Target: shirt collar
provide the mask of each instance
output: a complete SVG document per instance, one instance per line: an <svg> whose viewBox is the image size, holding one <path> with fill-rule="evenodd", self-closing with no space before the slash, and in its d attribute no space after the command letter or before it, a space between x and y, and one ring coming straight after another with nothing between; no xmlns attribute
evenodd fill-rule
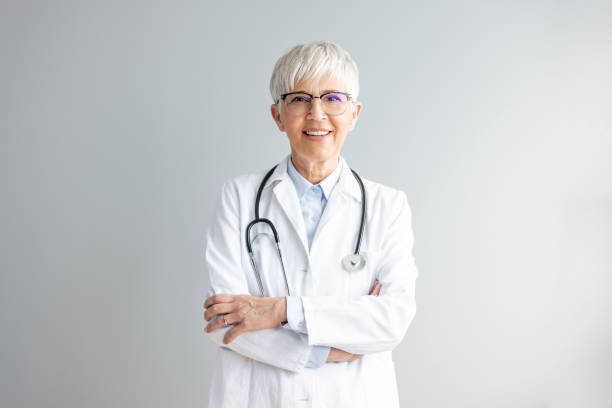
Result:
<svg viewBox="0 0 612 408"><path fill-rule="evenodd" d="M290 157L287 164L287 172L295 187L297 194L300 199L313 185L296 170ZM329 200L331 193L339 179L342 172L342 162L339 158L338 164L332 173L318 183L322 190L326 200Z"/></svg>

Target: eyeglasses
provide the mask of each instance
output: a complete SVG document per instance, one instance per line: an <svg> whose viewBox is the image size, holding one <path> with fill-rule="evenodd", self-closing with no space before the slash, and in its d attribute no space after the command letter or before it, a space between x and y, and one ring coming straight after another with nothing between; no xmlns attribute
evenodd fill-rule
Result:
<svg viewBox="0 0 612 408"><path fill-rule="evenodd" d="M325 93L319 96L314 96L310 94L302 92L291 92L280 95L280 99L284 101L288 111L292 115L304 115L312 109L312 102L314 98L319 98L322 103L322 109L324 113L334 116L343 114L346 110L348 103L351 99L351 95L347 93L334 91Z"/></svg>

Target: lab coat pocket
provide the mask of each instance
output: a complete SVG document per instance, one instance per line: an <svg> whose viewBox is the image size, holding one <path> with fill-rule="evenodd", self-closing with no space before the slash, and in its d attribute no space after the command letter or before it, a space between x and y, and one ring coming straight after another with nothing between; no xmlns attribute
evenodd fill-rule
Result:
<svg viewBox="0 0 612 408"><path fill-rule="evenodd" d="M375 281L377 278L376 271L382 255L382 251L361 251L360 254L365 258L365 266L355 271L346 272L349 276L349 295L354 296L360 296L369 294L374 285Z"/></svg>

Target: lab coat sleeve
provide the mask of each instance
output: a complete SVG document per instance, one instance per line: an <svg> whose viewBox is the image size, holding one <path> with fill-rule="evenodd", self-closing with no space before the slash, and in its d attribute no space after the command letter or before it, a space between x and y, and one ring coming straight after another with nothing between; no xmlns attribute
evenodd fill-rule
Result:
<svg viewBox="0 0 612 408"><path fill-rule="evenodd" d="M299 296L287 296L286 298L287 308L286 306L288 326L295 331L302 333L307 334L304 315L304 311L301 299ZM309 368L319 368L325 364L331 350L329 346L314 346L310 354L306 367Z"/></svg>
<svg viewBox="0 0 612 408"><path fill-rule="evenodd" d="M415 284L418 274L412 251L414 239L411 224L411 211L405 193L399 191L394 202L394 215L386 231L382 245L380 262L375 272L382 288L379 296L366 295L349 297L335 296L302 296L308 335L308 343L312 345L327 345L355 354L365 354L393 350L401 341L416 312L415 295Z"/></svg>
<svg viewBox="0 0 612 408"><path fill-rule="evenodd" d="M205 256L205 267L208 273L209 285L206 296L223 293L238 294L249 294L247 283L241 263L241 247L244 243L239 222L239 196L234 182L228 181L223 185L221 195L217 202L216 208L208 229ZM287 328L279 327L243 333L229 344L223 344L223 337L231 327L223 328L205 334L215 343L254 360L294 372L302 372L307 362L313 346L307 344L306 335L299 333Z"/></svg>

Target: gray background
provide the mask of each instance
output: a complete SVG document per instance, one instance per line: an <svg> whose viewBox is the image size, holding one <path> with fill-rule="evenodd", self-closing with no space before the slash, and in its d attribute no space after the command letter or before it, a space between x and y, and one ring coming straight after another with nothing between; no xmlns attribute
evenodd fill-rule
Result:
<svg viewBox="0 0 612 408"><path fill-rule="evenodd" d="M342 150L350 165L368 178L406 191L413 211L416 261L421 273L417 285L418 313L402 344L394 352L402 407L612 407L612 161L612 4L608 1L399 2L395 3L303 2L298 4L246 2L124 1L3 1L0 15L1 51L0 78L1 278L0 405L7 407L205 407L215 347L202 334L204 236L221 183L234 175L268 168L289 152L288 142L269 116L268 80L277 57L295 43L323 39L338 42L353 55L360 69L362 116Z"/></svg>

